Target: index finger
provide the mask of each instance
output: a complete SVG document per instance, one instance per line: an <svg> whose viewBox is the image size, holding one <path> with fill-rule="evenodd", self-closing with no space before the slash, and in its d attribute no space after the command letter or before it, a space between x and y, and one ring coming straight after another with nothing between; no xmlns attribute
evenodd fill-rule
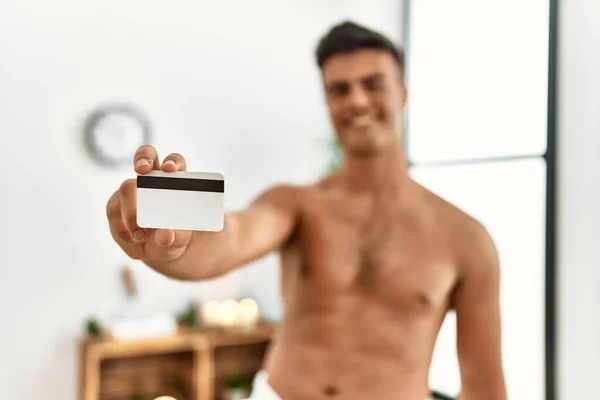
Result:
<svg viewBox="0 0 600 400"><path fill-rule="evenodd" d="M160 170L160 163L158 158L158 154L156 150L153 146L148 145L144 145L139 147L134 156L133 163L135 172L141 174L145 174L153 170Z"/></svg>

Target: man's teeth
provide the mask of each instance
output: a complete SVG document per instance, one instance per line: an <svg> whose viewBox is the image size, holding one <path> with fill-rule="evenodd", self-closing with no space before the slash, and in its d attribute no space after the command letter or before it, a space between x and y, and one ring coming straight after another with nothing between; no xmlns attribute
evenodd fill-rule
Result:
<svg viewBox="0 0 600 400"><path fill-rule="evenodd" d="M372 121L372 120L371 116L367 115L363 116L357 117L354 117L351 121L352 126L357 127L363 127L369 125Z"/></svg>

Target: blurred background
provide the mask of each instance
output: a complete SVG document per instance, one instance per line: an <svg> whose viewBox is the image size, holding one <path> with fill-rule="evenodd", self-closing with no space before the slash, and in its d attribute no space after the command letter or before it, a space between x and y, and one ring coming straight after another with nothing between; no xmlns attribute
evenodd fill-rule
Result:
<svg viewBox="0 0 600 400"><path fill-rule="evenodd" d="M199 284L173 281L126 257L111 238L105 215L106 202L123 180L134 177L130 158L141 142L156 145L160 158L177 151L186 157L189 170L219 172L226 177L226 209L242 208L260 191L278 182L308 183L324 175L337 160L313 51L319 38L332 25L348 18L380 31L406 48L408 99L405 130L413 177L483 221L498 245L502 263L502 308L505 367L510 400L599 398L596 385L600 347L600 254L596 242L600 216L599 161L591 152L600 149L599 79L600 3L594 0L455 0L361 0L274 0L202 2L31 0L0 0L0 152L6 169L2 176L0 313L0 394L13 399L146 399L143 365L149 377L174 375L160 384L185 398L220 398L228 388L230 399L259 366L271 328L282 316L277 257L269 256L221 278ZM431 373L431 387L454 396L460 389L455 350L454 318L449 314L439 338ZM201 318L222 326L244 312L249 323L228 337L216 332L199 341L160 339L173 329L174 320L193 332ZM106 331L125 340L104 342Z"/></svg>

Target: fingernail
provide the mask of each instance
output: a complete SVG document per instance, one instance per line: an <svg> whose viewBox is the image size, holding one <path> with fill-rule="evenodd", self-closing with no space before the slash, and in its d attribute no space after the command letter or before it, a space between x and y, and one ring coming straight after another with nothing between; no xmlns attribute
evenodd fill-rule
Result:
<svg viewBox="0 0 600 400"><path fill-rule="evenodd" d="M171 165L175 166L176 164L174 160L167 160L162 164L165 165Z"/></svg>
<svg viewBox="0 0 600 400"><path fill-rule="evenodd" d="M150 165L151 164L149 160L142 158L136 162L136 168L138 167Z"/></svg>
<svg viewBox="0 0 600 400"><path fill-rule="evenodd" d="M143 239L145 235L144 231L139 229L134 231L132 237L133 235L134 240L139 241Z"/></svg>

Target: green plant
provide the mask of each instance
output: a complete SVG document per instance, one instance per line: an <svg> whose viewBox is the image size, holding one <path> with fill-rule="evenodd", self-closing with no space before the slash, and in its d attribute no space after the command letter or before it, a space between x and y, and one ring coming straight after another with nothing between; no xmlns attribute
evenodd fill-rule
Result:
<svg viewBox="0 0 600 400"><path fill-rule="evenodd" d="M196 304L190 303L187 308L177 315L177 321L181 324L190 328L194 328L198 326L198 309Z"/></svg>
<svg viewBox="0 0 600 400"><path fill-rule="evenodd" d="M250 384L246 378L245 378L241 375L232 375L227 378L225 383L227 388L230 389L247 389L250 385Z"/></svg>
<svg viewBox="0 0 600 400"><path fill-rule="evenodd" d="M342 152L340 147L339 142L334 135L330 140L328 144L329 150L329 157L327 171L330 173L335 171L340 168L342 160Z"/></svg>
<svg viewBox="0 0 600 400"><path fill-rule="evenodd" d="M99 338L101 335L102 331L102 327L101 323L99 319L95 317L90 317L86 320L85 324L85 328L87 333L93 338Z"/></svg>

